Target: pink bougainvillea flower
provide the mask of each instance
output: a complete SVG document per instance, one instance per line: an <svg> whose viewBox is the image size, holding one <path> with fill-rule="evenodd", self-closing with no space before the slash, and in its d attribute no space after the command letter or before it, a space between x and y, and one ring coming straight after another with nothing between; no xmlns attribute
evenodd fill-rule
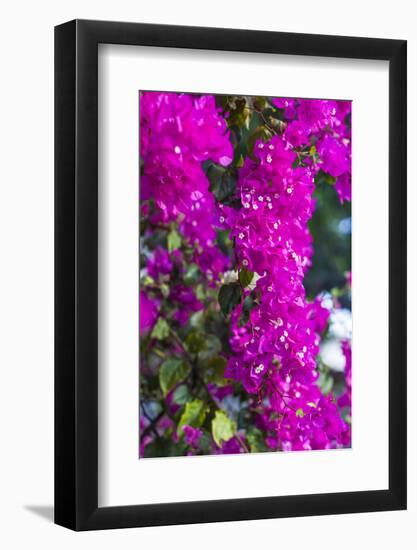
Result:
<svg viewBox="0 0 417 550"><path fill-rule="evenodd" d="M146 333L151 330L156 320L158 312L158 306L155 301L150 299L145 292L141 291L140 294L139 314L140 320L140 333L142 334Z"/></svg>
<svg viewBox="0 0 417 550"><path fill-rule="evenodd" d="M201 436L202 436L202 430L193 427L188 425L186 425L182 427L187 444L193 447L198 448Z"/></svg>

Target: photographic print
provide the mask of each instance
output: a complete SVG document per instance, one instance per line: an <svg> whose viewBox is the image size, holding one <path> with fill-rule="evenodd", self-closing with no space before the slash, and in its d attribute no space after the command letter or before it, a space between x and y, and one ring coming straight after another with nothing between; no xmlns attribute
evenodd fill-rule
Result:
<svg viewBox="0 0 417 550"><path fill-rule="evenodd" d="M352 426L351 301L351 154L352 102L348 100L139 91L140 234L139 309L140 364L139 369L139 458L273 452L330 450L350 447Z"/></svg>

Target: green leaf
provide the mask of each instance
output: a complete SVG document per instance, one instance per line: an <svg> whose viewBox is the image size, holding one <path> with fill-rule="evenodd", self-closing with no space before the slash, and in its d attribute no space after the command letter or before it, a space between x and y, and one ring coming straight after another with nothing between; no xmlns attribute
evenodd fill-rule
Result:
<svg viewBox="0 0 417 550"><path fill-rule="evenodd" d="M187 386L183 384L178 386L175 390L173 394L173 400L176 404L181 405L185 405L187 402L192 400L192 396Z"/></svg>
<svg viewBox="0 0 417 550"><path fill-rule="evenodd" d="M242 267L239 272L239 280L243 288L247 287L251 282L254 276L254 273L248 270L244 267Z"/></svg>
<svg viewBox="0 0 417 550"><path fill-rule="evenodd" d="M242 292L241 288L239 283L229 283L231 284L226 284L221 287L219 292L218 299L222 312L226 317L233 310L236 305L240 303Z"/></svg>
<svg viewBox="0 0 417 550"><path fill-rule="evenodd" d="M148 275L141 280L141 284L144 286L151 286L155 285L155 280L151 277Z"/></svg>
<svg viewBox="0 0 417 550"><path fill-rule="evenodd" d="M302 408L298 408L296 411L296 417L301 418L305 417L304 416L304 412Z"/></svg>
<svg viewBox="0 0 417 550"><path fill-rule="evenodd" d="M227 108L229 115L227 121L229 127L236 126L240 128L248 126L250 117L250 111L245 97L235 97L228 102Z"/></svg>
<svg viewBox="0 0 417 550"><path fill-rule="evenodd" d="M170 289L168 284L164 283L162 283L159 287L159 288L161 292L165 299L166 298L168 297L170 293Z"/></svg>
<svg viewBox="0 0 417 550"><path fill-rule="evenodd" d="M265 442L261 431L257 428L251 427L249 429L246 437L249 444L250 450L253 453L265 452L269 450Z"/></svg>
<svg viewBox="0 0 417 550"><path fill-rule="evenodd" d="M221 251L227 256L229 256L232 248L233 246L233 242L230 238L230 230L218 230L217 233L217 243Z"/></svg>
<svg viewBox="0 0 417 550"><path fill-rule="evenodd" d="M168 323L161 317L159 317L152 331L151 336L153 338L155 338L159 340L162 340L168 337L170 330Z"/></svg>
<svg viewBox="0 0 417 550"><path fill-rule="evenodd" d="M189 319L189 323L190 327L194 329L198 329L203 326L204 322L204 310L200 310L190 315Z"/></svg>
<svg viewBox="0 0 417 550"><path fill-rule="evenodd" d="M166 360L162 363L159 372L159 378L160 386L165 397L167 394L173 387L186 378L190 371L190 366L181 359L173 357Z"/></svg>
<svg viewBox="0 0 417 550"><path fill-rule="evenodd" d="M189 265L184 275L184 283L188 286L195 284L198 280L200 276L200 271L197 265L196 264L192 264L190 265Z"/></svg>
<svg viewBox="0 0 417 550"><path fill-rule="evenodd" d="M244 158L242 154L240 154L235 164L236 167L239 168L243 166L244 162Z"/></svg>
<svg viewBox="0 0 417 550"><path fill-rule="evenodd" d="M181 244L181 238L178 232L174 228L169 232L168 237L168 248L169 252L171 252L176 249L180 248Z"/></svg>
<svg viewBox="0 0 417 550"><path fill-rule="evenodd" d="M264 96L258 96L254 98L253 99L253 105L256 110L260 111L264 110L267 106L268 105L267 100Z"/></svg>
<svg viewBox="0 0 417 550"><path fill-rule="evenodd" d="M345 422L350 425L352 424L352 419L350 413L350 407L344 407L341 412L342 417Z"/></svg>
<svg viewBox="0 0 417 550"><path fill-rule="evenodd" d="M180 419L177 430L177 434L181 436L183 426L188 425L194 427L200 427L203 423L205 419L208 410L206 405L200 400L194 400L186 403L184 411Z"/></svg>
<svg viewBox="0 0 417 550"><path fill-rule="evenodd" d="M198 300L203 301L204 301L206 297L206 293L205 288L203 284L199 284L195 290L195 293Z"/></svg>
<svg viewBox="0 0 417 550"><path fill-rule="evenodd" d="M205 362L218 355L222 348L222 344L219 338L212 334L204 334L204 344L202 348L198 353L198 357L201 362Z"/></svg>
<svg viewBox="0 0 417 550"><path fill-rule="evenodd" d="M334 185L336 181L336 178L327 173L320 169L315 177L315 184L321 184Z"/></svg>
<svg viewBox="0 0 417 550"><path fill-rule="evenodd" d="M192 354L197 354L204 349L205 345L205 336L198 331L192 330L187 336L185 340L185 346L188 352Z"/></svg>
<svg viewBox="0 0 417 550"><path fill-rule="evenodd" d="M249 320L250 312L253 308L255 305L253 298L250 296L246 296L243 302L242 312L241 316L239 320L239 327L243 326L247 324Z"/></svg>
<svg viewBox="0 0 417 550"><path fill-rule="evenodd" d="M210 182L210 190L215 196L217 200L222 203L226 203L235 195L236 185L236 176L230 171L219 165L210 162L206 168L206 174Z"/></svg>
<svg viewBox="0 0 417 550"><path fill-rule="evenodd" d="M221 448L223 442L229 441L234 435L236 431L236 423L229 419L225 412L219 410L215 412L215 417L212 421L212 432L213 438L217 445Z"/></svg>
<svg viewBox="0 0 417 550"><path fill-rule="evenodd" d="M216 336L212 334L202 333L198 328L191 331L187 336L185 340L185 346L188 352L193 355L197 355L200 361L204 362L219 354L222 348L221 340Z"/></svg>
<svg viewBox="0 0 417 550"><path fill-rule="evenodd" d="M335 287L331 289L331 293L332 297L339 298L343 296L345 292L345 289L341 288L340 288Z"/></svg>
<svg viewBox="0 0 417 550"><path fill-rule="evenodd" d="M222 356L214 357L208 361L204 374L204 379L206 383L213 383L218 386L222 386L226 384L227 380L224 376L224 371L227 364L227 360Z"/></svg>
<svg viewBox="0 0 417 550"><path fill-rule="evenodd" d="M205 454L211 454L212 448L212 440L211 436L209 432L203 431L199 441L199 447L202 453Z"/></svg>

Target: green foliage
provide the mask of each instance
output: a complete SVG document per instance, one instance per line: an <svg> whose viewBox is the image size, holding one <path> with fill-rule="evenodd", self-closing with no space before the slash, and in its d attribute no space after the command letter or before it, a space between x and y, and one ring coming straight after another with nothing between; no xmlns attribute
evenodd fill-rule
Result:
<svg viewBox="0 0 417 550"><path fill-rule="evenodd" d="M173 402L177 404L178 405L185 405L187 402L192 400L192 395L190 392L189 388L184 384L180 384L175 390L173 394Z"/></svg>
<svg viewBox="0 0 417 550"><path fill-rule="evenodd" d="M175 443L171 440L166 438L157 438L146 446L144 453L145 458L156 457L164 457L183 456L185 453L187 448L186 444L182 441Z"/></svg>
<svg viewBox="0 0 417 550"><path fill-rule="evenodd" d="M265 452L269 450L265 443L263 435L261 430L252 426L248 430L247 435L247 439L249 446L251 452L254 453Z"/></svg>
<svg viewBox="0 0 417 550"><path fill-rule="evenodd" d="M316 185L324 185L322 184L334 185L336 181L336 178L335 178L329 174L326 173L321 170L320 169L315 177L315 181Z"/></svg>
<svg viewBox="0 0 417 550"><path fill-rule="evenodd" d="M206 431L203 431L202 435L199 442L199 446L202 454L208 454L211 452L212 442L212 438L210 433Z"/></svg>
<svg viewBox="0 0 417 550"><path fill-rule="evenodd" d="M207 363L204 373L204 379L206 383L213 383L221 387L226 384L227 384L228 380L224 376L224 372L227 362L225 358L221 356L217 356L210 359Z"/></svg>
<svg viewBox="0 0 417 550"><path fill-rule="evenodd" d="M246 96L228 96L226 105L229 112L228 123L229 127L235 126L239 128L248 127L250 120L250 107L247 100Z"/></svg>
<svg viewBox="0 0 417 550"><path fill-rule="evenodd" d="M190 264L187 268L187 269L184 275L184 282L187 286L191 286L195 284L199 279L201 275L200 271L197 265L195 264Z"/></svg>
<svg viewBox="0 0 417 550"><path fill-rule="evenodd" d="M186 403L184 411L181 416L179 423L178 422L177 434L181 436L183 426L188 425L194 427L200 427L204 422L208 409L207 405L202 401L197 399L193 401Z"/></svg>
<svg viewBox="0 0 417 550"><path fill-rule="evenodd" d="M218 299L219 305L220 303L221 310L225 316L229 315L236 305L240 303L242 294L241 286L237 283L229 283L231 284L226 284L221 287L219 292Z"/></svg>
<svg viewBox="0 0 417 550"><path fill-rule="evenodd" d="M159 371L159 376L160 386L165 397L169 391L176 385L187 377L190 372L191 368L183 359L174 357L166 360L161 364Z"/></svg>
<svg viewBox="0 0 417 550"><path fill-rule="evenodd" d="M249 295L250 296L246 296L243 302L242 312L239 323L240 326L243 326L248 322L250 313L250 312L255 305L253 297Z"/></svg>
<svg viewBox="0 0 417 550"><path fill-rule="evenodd" d="M199 351L198 356L199 361L203 363L213 358L219 354L222 348L222 344L220 340L216 335L212 334L205 334L204 344L201 350Z"/></svg>
<svg viewBox="0 0 417 550"><path fill-rule="evenodd" d="M239 281L242 287L244 288L248 286L251 282L254 276L254 273L248 270L244 267L242 267L239 272Z"/></svg>
<svg viewBox="0 0 417 550"><path fill-rule="evenodd" d="M167 240L168 246L168 250L171 252L181 247L181 238L179 234L175 228L174 228L169 232Z"/></svg>
<svg viewBox="0 0 417 550"><path fill-rule="evenodd" d="M185 340L185 346L188 352L194 355L196 355L205 348L205 335L201 332L197 330L192 330L187 336Z"/></svg>
<svg viewBox="0 0 417 550"><path fill-rule="evenodd" d="M168 336L170 332L170 328L166 320L161 317L159 317L152 331L151 336L153 338L155 338L159 340L163 340L168 337Z"/></svg>
<svg viewBox="0 0 417 550"><path fill-rule="evenodd" d="M209 161L204 164L206 174L210 182L210 190L220 203L232 205L236 189L236 174L233 168L225 168L210 161Z"/></svg>
<svg viewBox="0 0 417 550"><path fill-rule="evenodd" d="M214 440L219 447L221 447L223 442L229 441L234 435L236 431L236 423L229 419L225 412L219 410L216 411L214 419L212 421L212 435Z"/></svg>
<svg viewBox="0 0 417 550"><path fill-rule="evenodd" d="M218 231L217 232L217 243L220 249L226 256L230 256L233 244L232 241L229 236L229 231L227 230L220 230Z"/></svg>

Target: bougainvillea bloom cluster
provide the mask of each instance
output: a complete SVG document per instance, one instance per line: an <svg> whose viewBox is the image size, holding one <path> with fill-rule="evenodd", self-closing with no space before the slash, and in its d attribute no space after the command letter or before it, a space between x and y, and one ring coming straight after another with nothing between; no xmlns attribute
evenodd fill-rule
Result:
<svg viewBox="0 0 417 550"><path fill-rule="evenodd" d="M217 110L213 96L193 97L187 94L165 94L143 93L141 97L141 138L140 143L143 172L141 176L141 200L154 199L156 208L151 221L164 223L174 221L179 222L179 231L195 245L195 260L205 271L210 270L215 276L226 269L226 262L224 257L215 246L215 234L211 217L216 209L213 195L209 192L208 181L202 169L202 162L209 159L223 166L229 165L233 157L233 149L229 139L226 123ZM145 214L148 205L145 201Z"/></svg>
<svg viewBox="0 0 417 550"><path fill-rule="evenodd" d="M321 360L321 344L331 338L330 315L350 301L350 274L334 274L337 288L324 287L309 293L306 285L314 272L317 247L310 225L326 206L323 196L329 196L333 209L343 217L351 199L351 103L347 101L282 98L258 98L147 92L140 94L141 290L140 294L141 374L141 456L159 456L327 449L351 446L351 349L349 339L334 341L344 358L344 373L342 377ZM334 280L327 274L319 280Z"/></svg>

